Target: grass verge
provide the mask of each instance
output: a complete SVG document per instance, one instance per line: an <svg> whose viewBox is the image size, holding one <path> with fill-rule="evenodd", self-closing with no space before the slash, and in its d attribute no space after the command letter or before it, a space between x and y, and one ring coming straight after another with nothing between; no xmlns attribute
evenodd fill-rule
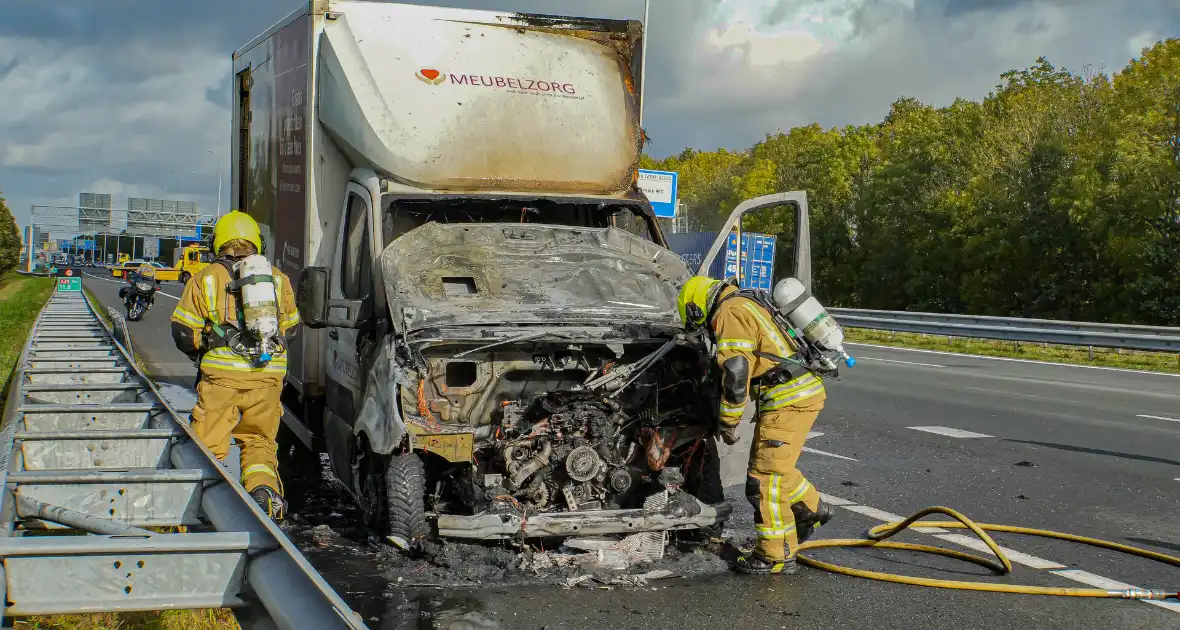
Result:
<svg viewBox="0 0 1180 630"><path fill-rule="evenodd" d="M212 610L178 610L147 612L38 616L17 619L14 623L14 629L31 630L223 630L240 628L229 609ZM0 278L0 373L3 377L5 395L17 360L40 310L51 293L55 284L55 278L34 278L13 274ZM103 309L99 309L100 316L109 324L110 320ZM95 305L100 304L90 292L85 291ZM0 397L0 408L4 408L4 397Z"/></svg>
<svg viewBox="0 0 1180 630"><path fill-rule="evenodd" d="M229 609L195 611L181 610L155 612L105 613L82 615L62 615L27 618L14 622L14 630L224 630L228 628L240 628Z"/></svg>
<svg viewBox="0 0 1180 630"><path fill-rule="evenodd" d="M974 339L861 329L845 328L845 335L848 342L991 356L1082 365L1174 373L1180 373L1180 355L1175 354L1094 348Z"/></svg>
<svg viewBox="0 0 1180 630"><path fill-rule="evenodd" d="M55 285L55 279L23 276L13 273L0 277L0 410L4 406L15 365L20 356L37 316L47 300Z"/></svg>

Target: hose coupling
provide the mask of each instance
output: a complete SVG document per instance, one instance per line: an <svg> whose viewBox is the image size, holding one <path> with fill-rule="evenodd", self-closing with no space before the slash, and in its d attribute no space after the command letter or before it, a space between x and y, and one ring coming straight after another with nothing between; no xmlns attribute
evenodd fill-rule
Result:
<svg viewBox="0 0 1180 630"><path fill-rule="evenodd" d="M1180 593L1159 591L1147 589L1131 588L1133 589L1116 590L1111 593L1125 599L1140 600L1155 600L1159 601L1180 598Z"/></svg>

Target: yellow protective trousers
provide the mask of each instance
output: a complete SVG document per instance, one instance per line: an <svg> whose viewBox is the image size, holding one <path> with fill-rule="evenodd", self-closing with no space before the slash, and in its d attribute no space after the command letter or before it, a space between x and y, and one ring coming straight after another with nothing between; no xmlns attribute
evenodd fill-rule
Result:
<svg viewBox="0 0 1180 630"><path fill-rule="evenodd" d="M281 385L248 389L241 389L224 385L224 381L215 382L202 378L197 387L198 400L191 413L191 426L197 436L219 460L224 460L229 453L231 437L239 443L240 451L241 481L247 493L264 484L282 495L282 486L278 473L276 440L281 416Z"/></svg>
<svg viewBox="0 0 1180 630"><path fill-rule="evenodd" d="M813 513L819 506L819 493L796 467L807 435L823 407L826 396L821 394L791 406L768 409L766 404L760 404L747 474L746 497L754 507L756 538L755 553L770 561L782 560L795 556L798 546L795 518L791 506L801 501Z"/></svg>

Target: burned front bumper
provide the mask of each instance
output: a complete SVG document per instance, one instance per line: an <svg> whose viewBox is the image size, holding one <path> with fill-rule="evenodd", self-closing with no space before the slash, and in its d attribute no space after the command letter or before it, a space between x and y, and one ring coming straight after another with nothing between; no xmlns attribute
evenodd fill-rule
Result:
<svg viewBox="0 0 1180 630"><path fill-rule="evenodd" d="M443 537L487 540L494 539L580 536L650 532L695 529L721 524L729 517L732 508L727 502L709 506L688 494L682 499L659 509L594 510L569 512L546 512L534 514L522 514L518 512L486 513L471 516L439 515L436 521L438 535Z"/></svg>

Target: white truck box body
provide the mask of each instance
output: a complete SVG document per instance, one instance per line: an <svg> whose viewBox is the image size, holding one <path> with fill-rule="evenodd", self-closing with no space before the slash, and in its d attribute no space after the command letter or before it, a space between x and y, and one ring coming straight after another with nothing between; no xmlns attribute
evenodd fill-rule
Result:
<svg viewBox="0 0 1180 630"><path fill-rule="evenodd" d="M553 31L520 28L521 20L509 14L366 2L339 2L340 18L326 22L319 52L318 121L355 160L368 162L377 171L417 188L453 191L493 190L608 195L629 189L641 146L636 103L626 80L630 69L615 49L583 36Z"/></svg>
<svg viewBox="0 0 1180 630"><path fill-rule="evenodd" d="M410 194L535 195L642 199L634 184L643 141L638 119L640 26L638 22L547 16L350 0L313 0L234 53L235 86L231 185L232 205L253 215L262 228L268 255L295 283L304 266L333 266L338 258L334 240L339 229L347 184L354 169L371 169L381 177L384 190ZM289 354L289 380L298 390L315 396L322 391L327 331L302 328Z"/></svg>

